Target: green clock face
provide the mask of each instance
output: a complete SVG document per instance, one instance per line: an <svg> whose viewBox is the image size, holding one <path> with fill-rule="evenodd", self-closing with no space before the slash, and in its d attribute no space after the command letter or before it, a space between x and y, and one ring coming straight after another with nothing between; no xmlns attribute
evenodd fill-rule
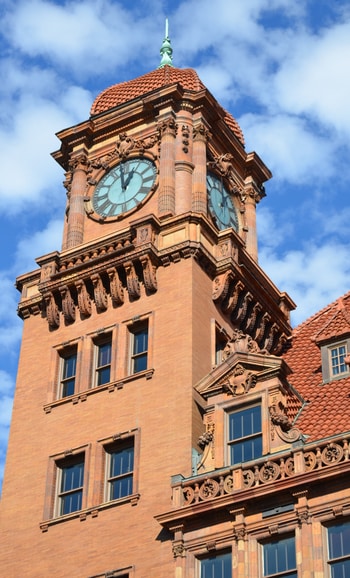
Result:
<svg viewBox="0 0 350 578"><path fill-rule="evenodd" d="M237 216L230 194L223 184L222 180L213 173L207 173L207 180L208 202L210 212L214 218L219 229L225 229L231 227L237 231L238 229L238 221Z"/></svg>
<svg viewBox="0 0 350 578"><path fill-rule="evenodd" d="M127 212L136 207L148 194L154 185L156 178L156 168L153 162L147 159L139 158L132 158L120 163L109 171L100 181L97 185L92 198L92 205L95 212L104 218L114 217Z"/></svg>

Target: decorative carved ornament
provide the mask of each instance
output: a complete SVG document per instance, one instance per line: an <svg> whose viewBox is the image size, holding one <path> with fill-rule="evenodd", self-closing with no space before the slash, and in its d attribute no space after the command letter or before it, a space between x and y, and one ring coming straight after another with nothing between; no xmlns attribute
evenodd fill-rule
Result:
<svg viewBox="0 0 350 578"><path fill-rule="evenodd" d="M183 145L182 149L184 153L188 153L189 149L190 129L188 125L182 125L181 129L182 137L182 145Z"/></svg>
<svg viewBox="0 0 350 578"><path fill-rule="evenodd" d="M157 290L156 268L153 264L149 256L145 255L146 256L140 257L140 259L143 269L143 273L144 283L147 290L152 293Z"/></svg>
<svg viewBox="0 0 350 578"><path fill-rule="evenodd" d="M110 290L112 302L114 306L118 306L124 304L124 292L122 284L117 271L114 267L107 270L110 281Z"/></svg>
<svg viewBox="0 0 350 578"><path fill-rule="evenodd" d="M251 389L255 387L257 380L257 375L247 370L240 364L237 364L232 373L224 379L221 383L223 390L233 396L237 396L247 394Z"/></svg>
<svg viewBox="0 0 350 578"><path fill-rule="evenodd" d="M290 443L294 442L301 438L301 433L298 428L293 426L292 422L289 421L286 413L286 409L282 402L280 401L269 407L270 416L271 420L272 428L271 434L273 439L275 430L281 440Z"/></svg>
<svg viewBox="0 0 350 578"><path fill-rule="evenodd" d="M53 293L50 293L44 296L44 299L46 307L46 313L49 326L51 329L55 329L59 327L60 323L59 310L54 297Z"/></svg>
<svg viewBox="0 0 350 578"><path fill-rule="evenodd" d="M234 277L232 271L226 271L225 273L216 277L213 282L213 287L212 298L215 303L219 303L223 301L227 297L230 284Z"/></svg>
<svg viewBox="0 0 350 578"><path fill-rule="evenodd" d="M126 273L128 293L132 299L138 299L140 296L140 283L133 264L132 261L127 261L129 262L124 263L124 268Z"/></svg>
<svg viewBox="0 0 350 578"><path fill-rule="evenodd" d="M108 306L108 299L106 291L101 278L99 274L95 274L91 276L94 289L94 298L97 310L100 312L106 310Z"/></svg>
<svg viewBox="0 0 350 578"><path fill-rule="evenodd" d="M70 170L74 173L77 170L82 170L86 172L88 171L88 167L89 167L88 163L88 159L87 155L83 154L80 154L75 157L72 157L69 162L69 166Z"/></svg>
<svg viewBox="0 0 350 578"><path fill-rule="evenodd" d="M157 126L159 135L161 136L165 134L169 134L175 137L177 133L178 126L173 118L168 118L159 122L158 122Z"/></svg>
<svg viewBox="0 0 350 578"><path fill-rule="evenodd" d="M181 557L183 557L185 553L185 548L183 542L179 543L177 543L172 545L172 549L174 558Z"/></svg>
<svg viewBox="0 0 350 578"><path fill-rule="evenodd" d="M233 157L230 153L225 153L218 156L216 156L214 160L207 163L209 168L216 170L220 175L228 180L229 186L230 191L236 195L240 197L241 202L244 203L246 196L244 188L238 183L238 179L232 163Z"/></svg>
<svg viewBox="0 0 350 578"><path fill-rule="evenodd" d="M193 132L193 136L194 140L201 140L205 142L209 139L210 135L210 131L207 128L203 123L199 123L194 127Z"/></svg>
<svg viewBox="0 0 350 578"><path fill-rule="evenodd" d="M90 296L88 292L85 284L83 280L78 280L75 284L77 289L78 301L79 310L83 316L91 316L92 308Z"/></svg>
<svg viewBox="0 0 350 578"><path fill-rule="evenodd" d="M234 352L255 353L265 353L265 351L261 350L259 346L255 340L253 340L251 336L244 333L241 330L235 329L232 338L228 341L224 349L223 354L223 359L226 359L230 354Z"/></svg>
<svg viewBox="0 0 350 578"><path fill-rule="evenodd" d="M64 318L66 323L70 323L74 322L75 318L75 305L69 287L66 285L59 288L61 294L62 300L62 310Z"/></svg>
<svg viewBox="0 0 350 578"><path fill-rule="evenodd" d="M124 303L125 295L123 284L120 275L124 278L124 274L115 267L108 267L101 272L93 272L89 277L76 279L71 274L67 278L67 282L49 292L47 285L50 281L46 282L43 288L43 303L45 307L47 320L51 329L57 329L60 324L60 313L61 311L66 323L74 323L78 310L83 318L92 315L92 302L95 306L98 313L105 311L111 304L115 307L120 306ZM119 268L125 267L126 287L130 299L138 299L141 295L141 283L142 281L147 293L157 292L156 266L148 255L141 255L136 261L129 260L120 264Z"/></svg>
<svg viewBox="0 0 350 578"><path fill-rule="evenodd" d="M149 150L159 143L159 135L156 134L142 139L135 139L124 132L119 134L115 142L115 146L112 152L106 155L89 160L87 164L87 171L90 175L87 180L89 185L96 185L98 181L96 178L96 174L100 169L104 169L106 171L116 162L125 160L131 153L143 155L147 149L154 160L157 158L156 150L153 151Z"/></svg>

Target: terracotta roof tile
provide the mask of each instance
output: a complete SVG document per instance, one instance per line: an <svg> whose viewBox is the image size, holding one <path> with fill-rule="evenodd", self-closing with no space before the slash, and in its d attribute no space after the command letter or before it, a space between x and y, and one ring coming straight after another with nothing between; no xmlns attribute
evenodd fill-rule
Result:
<svg viewBox="0 0 350 578"><path fill-rule="evenodd" d="M336 379L323 384L320 346L319 342L327 339L342 338L347 332L350 336L350 292L326 307L304 322L294 330L292 346L283 356L293 371L289 378L290 383L307 402L298 417L296 424L308 438L309 442L350 430L350 376L346 376L342 379Z"/></svg>
<svg viewBox="0 0 350 578"><path fill-rule="evenodd" d="M189 68L185 69L181 69L169 66L164 66L137 78L108 87L97 96L91 108L91 116L105 112L115 107L165 86L169 86L175 84L181 85L184 89L196 92L207 89L201 81L194 69ZM244 144L244 137L242 131L237 122L230 113L224 111L225 115L225 122L242 144Z"/></svg>

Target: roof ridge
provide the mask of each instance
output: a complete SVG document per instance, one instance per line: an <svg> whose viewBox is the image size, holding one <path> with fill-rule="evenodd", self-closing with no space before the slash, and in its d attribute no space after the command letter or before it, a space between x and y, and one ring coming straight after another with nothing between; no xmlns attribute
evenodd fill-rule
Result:
<svg viewBox="0 0 350 578"><path fill-rule="evenodd" d="M350 297L350 291L348 291L340 297L328 304L323 308L315 313L298 325L293 329L293 333L294 335L298 333L307 325L312 321L318 318L322 315L329 309L331 309L339 303L340 299L345 309L344 305L343 300ZM349 319L349 323L350 325L350 321Z"/></svg>

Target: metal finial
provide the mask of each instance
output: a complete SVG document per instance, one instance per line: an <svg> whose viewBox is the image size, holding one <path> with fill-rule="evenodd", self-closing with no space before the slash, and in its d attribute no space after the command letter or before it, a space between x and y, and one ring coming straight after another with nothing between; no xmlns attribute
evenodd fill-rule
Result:
<svg viewBox="0 0 350 578"><path fill-rule="evenodd" d="M172 52L173 52L168 34L168 20L166 17L165 24L165 37L163 41L161 49L160 48L161 59L160 66L159 64L158 68L162 68L166 65L173 66L172 61Z"/></svg>

